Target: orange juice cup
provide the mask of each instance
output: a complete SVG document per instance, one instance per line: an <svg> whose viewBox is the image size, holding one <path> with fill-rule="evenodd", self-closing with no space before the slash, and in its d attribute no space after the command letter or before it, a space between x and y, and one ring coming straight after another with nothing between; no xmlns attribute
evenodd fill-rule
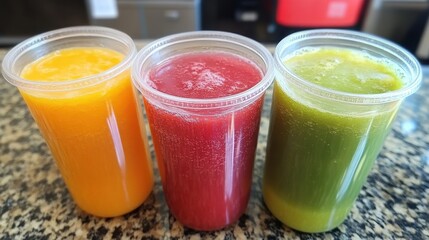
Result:
<svg viewBox="0 0 429 240"><path fill-rule="evenodd" d="M141 119L142 113L130 80L130 67L136 54L136 48L131 38L123 33L112 29L100 27L71 27L48 32L31 38L21 43L8 52L2 64L3 75L7 81L18 88L51 151L63 178L76 204L87 213L102 217L111 217L121 215L131 211L141 205L153 188L153 172L147 146L145 130ZM31 74L23 75L23 71L49 56L61 55L66 48L78 56L77 61L52 58L50 67L39 64L33 69L39 69L42 74L32 76L33 80L28 80ZM97 55L95 60L83 56L82 47L94 55L94 51L103 50L112 52L121 57L116 64L95 74L93 70L101 66L99 62L109 61L110 55ZM45 73L56 69L51 66L59 67L58 74L53 78L45 78Z"/></svg>

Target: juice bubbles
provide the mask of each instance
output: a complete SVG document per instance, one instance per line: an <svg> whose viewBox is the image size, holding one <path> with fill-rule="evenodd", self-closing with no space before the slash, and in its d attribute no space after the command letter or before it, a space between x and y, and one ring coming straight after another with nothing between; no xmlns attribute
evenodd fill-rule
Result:
<svg viewBox="0 0 429 240"><path fill-rule="evenodd" d="M232 34L217 32L195 32L175 35L159 40L165 47L155 43L145 48L139 53L133 69L133 79L135 84L143 94L145 107L149 122L166 200L172 214L185 226L200 230L213 230L222 228L236 221L246 209L250 193L252 174L264 92L272 80L272 69L269 64L270 58L268 51L258 44L248 39ZM251 46L238 46L236 51L231 51L238 41ZM158 53L168 55L158 57ZM158 58L165 60L157 62Z"/></svg>
<svg viewBox="0 0 429 240"><path fill-rule="evenodd" d="M87 42L103 42L106 34L124 34L105 28L89 27L87 28L71 28L54 31L44 34L53 38L59 33L63 34L62 44L46 43L47 51L42 54L36 54L40 47L26 51L20 56L16 62L22 61L18 69L3 65L6 79L17 85L51 151L63 178L76 204L83 210L95 216L110 217L121 215L138 207L150 193L153 185L153 175L144 137L144 130L140 125L141 110L138 106L130 78L129 66L135 55L135 48L131 39L124 37L119 42L124 41L122 48L109 47L114 44L106 40L101 48ZM66 34L74 34L74 38L68 42ZM29 42L25 42L17 46L18 50ZM76 34L83 34L76 42ZM11 74L20 74L19 78ZM10 55L16 54L12 49Z"/></svg>
<svg viewBox="0 0 429 240"><path fill-rule="evenodd" d="M350 31L320 30L297 33L281 41L276 49L276 61L278 74L275 82L263 185L263 194L266 205L277 218L290 227L305 232L321 232L333 229L344 221L360 191L389 131L402 99L417 90L420 83L421 71L419 64L412 56L397 46L375 37ZM373 38L372 42L368 42L368 38Z"/></svg>

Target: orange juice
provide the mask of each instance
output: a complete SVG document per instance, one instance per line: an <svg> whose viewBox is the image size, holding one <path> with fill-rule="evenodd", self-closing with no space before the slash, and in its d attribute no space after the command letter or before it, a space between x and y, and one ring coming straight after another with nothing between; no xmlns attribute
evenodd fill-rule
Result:
<svg viewBox="0 0 429 240"><path fill-rule="evenodd" d="M121 215L138 207L149 195L153 186L153 177L150 159L147 152L147 144L144 138L144 128L141 124L140 108L136 101L130 78L129 68L109 79L103 79L94 84L69 91L53 91L48 94L24 89L19 89L41 131L54 157L69 190L77 205L85 211L96 216L109 217ZM84 47L62 49L50 53L26 66L21 73L21 77L30 81L62 83L100 74L107 71L121 62L124 57L121 53L106 48Z"/></svg>

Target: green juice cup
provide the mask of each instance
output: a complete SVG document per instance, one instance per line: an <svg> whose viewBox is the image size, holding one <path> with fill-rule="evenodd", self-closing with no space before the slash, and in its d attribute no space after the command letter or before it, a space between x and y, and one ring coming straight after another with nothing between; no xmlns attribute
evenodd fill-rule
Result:
<svg viewBox="0 0 429 240"><path fill-rule="evenodd" d="M263 183L263 195L265 203L274 216L291 228L304 232L321 232L328 231L338 226L345 220L365 181L389 131L402 100L413 93L419 88L422 76L420 64L413 56L398 45L374 36L358 32L342 30L312 30L295 33L285 38L277 45L274 56L276 72ZM337 70L336 66L341 66L343 70ZM319 58L325 60L319 63Z"/></svg>

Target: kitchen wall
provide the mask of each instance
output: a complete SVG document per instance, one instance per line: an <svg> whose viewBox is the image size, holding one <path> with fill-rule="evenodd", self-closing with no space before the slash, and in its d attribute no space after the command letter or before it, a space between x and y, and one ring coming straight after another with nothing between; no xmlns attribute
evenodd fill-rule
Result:
<svg viewBox="0 0 429 240"><path fill-rule="evenodd" d="M299 30L315 28L319 26L293 25L286 25L278 21L279 8L282 4L291 9L296 3L304 4L308 1L309 7L297 10L303 17L307 11L323 10L314 6L315 0L1 0L0 5L0 46L10 46L30 36L46 31L62 27L88 24L109 26L123 31L135 38L156 38L178 32L197 30L219 30L233 32L249 37L264 43L275 43L288 34ZM424 61L429 58L429 29L427 21L429 13L428 0L361 0L363 4L359 11L357 21L349 26L333 26L333 27L359 30L375 34L392 40L402 45L414 53L420 52L417 56ZM345 11L344 2L355 2L360 0L317 0L317 3L332 7L326 11L338 17L341 11ZM309 19L316 19L315 13L309 13ZM427 40L423 40L425 28L427 31ZM110 9L112 3L116 8Z"/></svg>
<svg viewBox="0 0 429 240"><path fill-rule="evenodd" d="M201 0L86 0L89 7L90 24L95 25L100 25L119 29L125 32L135 39L152 39L161 37L170 34L201 29ZM98 10L101 8L105 9L102 11Z"/></svg>
<svg viewBox="0 0 429 240"><path fill-rule="evenodd" d="M88 15L86 9L86 5L84 0L0 0L0 46L11 46L21 41L30 36L43 32L58 28L76 25L84 25L88 24Z"/></svg>

